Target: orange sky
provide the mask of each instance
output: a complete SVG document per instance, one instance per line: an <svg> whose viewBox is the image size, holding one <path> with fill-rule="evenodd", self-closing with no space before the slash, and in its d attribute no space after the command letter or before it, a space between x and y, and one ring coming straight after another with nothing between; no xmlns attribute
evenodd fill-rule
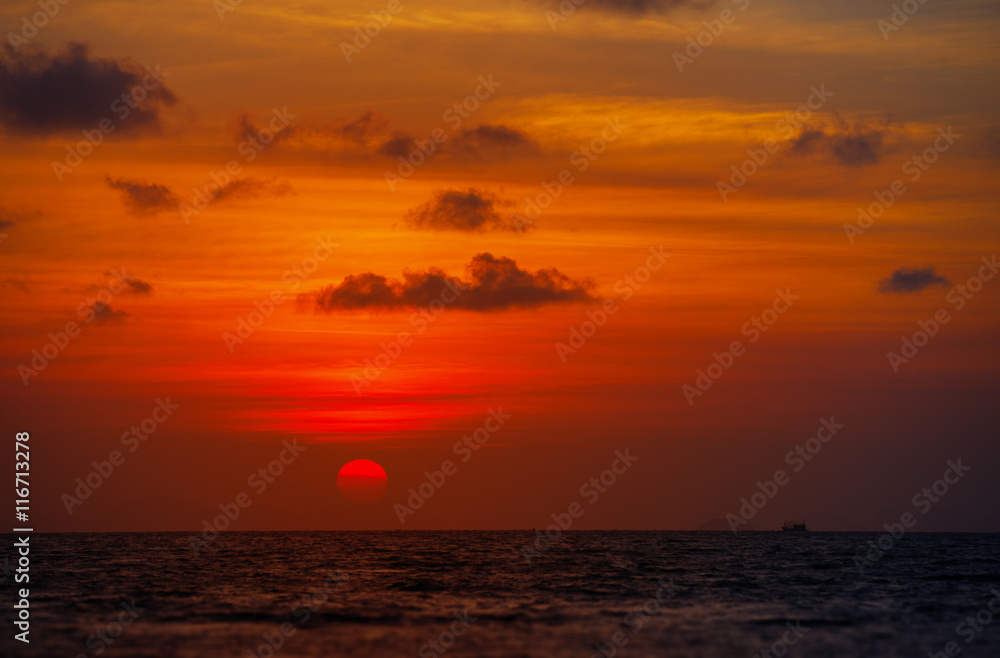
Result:
<svg viewBox="0 0 1000 658"><path fill-rule="evenodd" d="M35 36L0 58L0 287L5 309L0 345L5 431L30 431L38 455L33 483L38 527L49 530L192 530L247 486L247 478L294 438L309 447L242 517L237 528L538 528L579 497L579 487L629 447L640 459L578 523L581 528L692 528L730 512L830 415L847 427L760 515L758 528L776 527L786 516L809 517L822 529L873 529L905 512L912 494L959 456L973 464L972 475L928 517L924 529L1000 530L995 472L1000 458L995 443L1000 283L988 280L958 308L956 293L997 252L998 94L998 9L988 2L929 3L884 40L877 21L890 19L891 4L750 3L592 2L550 27L551 2L408 2L348 63L341 45L388 3L245 2L219 17L211 2L66 4ZM71 515L62 497L124 441L119 437L167 397L180 407ZM512 416L403 527L393 509L499 407ZM373 459L387 470L390 487L378 503L355 504L337 495L336 472L358 458ZM943 307L950 321L896 373L887 356ZM691 405L682 390L736 340L746 351ZM680 72L672 56L728 8L736 18ZM426 323L413 319L449 278L473 286ZM754 342L744 325L772 306L778 289L800 297ZM896 180L907 188L864 232L844 230ZM107 117L114 128L72 171L52 169ZM607 303L616 310L573 354L556 347ZM436 139L435 151L406 178L387 184L401 157ZM71 321L81 328L42 370L30 362ZM35 5L15 2L0 10L3 25L16 33ZM230 185L197 213L183 210L213 178ZM151 87L123 119L113 101L145 80ZM531 201L559 189L550 206L516 230ZM251 334L239 333L240 322L280 298ZM113 271L125 271L133 284L104 297ZM364 372L385 350L391 358L375 379ZM754 172L723 196L734 167ZM251 144L269 124L277 136L259 151ZM640 286L652 253L670 254ZM406 331L406 346L385 349ZM151 85L148 69L166 74Z"/></svg>

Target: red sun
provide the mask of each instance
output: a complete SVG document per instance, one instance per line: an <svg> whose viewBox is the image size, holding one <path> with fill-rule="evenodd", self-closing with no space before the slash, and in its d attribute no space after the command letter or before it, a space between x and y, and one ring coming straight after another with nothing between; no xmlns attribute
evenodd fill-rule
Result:
<svg viewBox="0 0 1000 658"><path fill-rule="evenodd" d="M386 472L380 465L373 461L366 459L357 459L344 465L338 473L337 482L338 491L345 500L361 503L376 502L382 497L386 490L388 481Z"/></svg>

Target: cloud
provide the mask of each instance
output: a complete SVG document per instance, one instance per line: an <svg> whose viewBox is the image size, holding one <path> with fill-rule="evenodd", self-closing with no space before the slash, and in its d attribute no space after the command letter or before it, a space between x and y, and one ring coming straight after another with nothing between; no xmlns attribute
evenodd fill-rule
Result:
<svg viewBox="0 0 1000 658"><path fill-rule="evenodd" d="M391 146L385 145L397 137L401 142L412 141L412 137L396 130L390 129L389 120L380 113L368 110L355 119L338 119L329 124L320 126L304 124L299 125L294 139L295 145L309 150L332 154L371 156L379 154L391 156Z"/></svg>
<svg viewBox="0 0 1000 658"><path fill-rule="evenodd" d="M514 128L500 124L483 124L473 128L465 129L455 135L449 135L446 141L433 143L435 153L447 154L461 158L470 158L486 160L511 157L518 155L535 153L538 149L536 143L524 133ZM395 131L374 150L375 154L393 158L406 157L415 150L429 150L426 148L422 149L416 138L406 132Z"/></svg>
<svg viewBox="0 0 1000 658"><path fill-rule="evenodd" d="M106 183L110 188L120 191L125 205L132 214L139 216L150 216L165 210L177 209L180 202L177 196L166 186L157 184L150 184L136 180L128 180L123 178L115 179L106 176Z"/></svg>
<svg viewBox="0 0 1000 658"><path fill-rule="evenodd" d="M450 276L438 268L419 271L404 270L402 280L388 278L371 272L348 276L339 284L322 288L311 296L318 309L325 311L363 309L388 310L429 306L434 300L443 300L449 307L470 311L485 312L519 308L532 308L550 304L571 303L594 300L591 294L594 284L588 280L575 280L553 268L540 269L533 273L519 268L512 259L504 257L497 258L488 252L475 255L466 268L467 280Z"/></svg>
<svg viewBox="0 0 1000 658"><path fill-rule="evenodd" d="M103 302L97 301L90 307L93 314L93 320L99 324L115 324L123 322L131 315L127 312L119 310L113 310L110 305Z"/></svg>
<svg viewBox="0 0 1000 658"><path fill-rule="evenodd" d="M502 124L484 124L473 128L463 130L453 138L453 147L457 150L481 158L491 158L514 155L518 152L533 152L537 150L535 143L525 134L518 130Z"/></svg>
<svg viewBox="0 0 1000 658"><path fill-rule="evenodd" d="M16 211L4 208L0 208L0 229L10 228L18 224L41 217L42 213L38 211Z"/></svg>
<svg viewBox="0 0 1000 658"><path fill-rule="evenodd" d="M862 121L858 121L852 126L841 120L836 128L829 131L823 126L816 128L804 128L799 135L791 140L791 153L795 155L804 155L819 153L831 158L837 164L850 167L861 167L878 163L881 159L884 139L888 132L888 124L881 127L871 127Z"/></svg>
<svg viewBox="0 0 1000 658"><path fill-rule="evenodd" d="M334 129L346 140L355 144L362 145L367 144L371 136L380 134L384 132L388 124L388 120L382 115L372 111L367 111L357 119L343 124Z"/></svg>
<svg viewBox="0 0 1000 658"><path fill-rule="evenodd" d="M397 131L390 138L375 149L375 154L385 156L390 158L405 157L412 151L418 148L416 144L416 139L409 134Z"/></svg>
<svg viewBox="0 0 1000 658"><path fill-rule="evenodd" d="M12 227L20 217L20 216L13 212L0 208L0 229Z"/></svg>
<svg viewBox="0 0 1000 658"><path fill-rule="evenodd" d="M152 295L154 288L152 284L133 275L124 267L110 269L102 274L110 279L79 287L71 287L63 288L64 292L76 294L88 294L106 292L112 292L117 295L121 294L130 295Z"/></svg>
<svg viewBox="0 0 1000 658"><path fill-rule="evenodd" d="M332 124L320 127L300 126L293 140L294 146L334 156L358 158L381 157L392 159L407 157L414 151L421 151L429 158L440 158L493 160L537 153L539 149L535 141L518 128L502 124L482 124L455 132L444 126L439 126L436 133L423 133L418 136L392 125L384 115L373 111L367 111L354 119L340 119ZM253 126L240 128L240 136L246 140L253 132Z"/></svg>
<svg viewBox="0 0 1000 658"><path fill-rule="evenodd" d="M254 199L273 196L281 196L292 193L292 188L289 182L274 178L266 180L251 178L233 180L216 193L214 198L218 200L237 199Z"/></svg>
<svg viewBox="0 0 1000 658"><path fill-rule="evenodd" d="M432 200L409 211L406 216L405 221L409 227L418 230L484 232L490 230L517 230L512 220L504 220L498 211L500 207L514 205L489 192L470 187L467 191L455 190L437 191Z"/></svg>
<svg viewBox="0 0 1000 658"><path fill-rule="evenodd" d="M73 133L86 129L95 130L103 119L115 121L115 134L124 131L160 131L160 115L164 107L175 105L177 98L161 83L150 90L143 88L143 80L150 80L148 72L128 59L91 58L86 45L72 42L62 51L52 55L41 49L29 49L18 53L9 47L0 58L0 123L10 132L25 135L45 135ZM147 94L140 102L137 96L128 99L134 107L130 107L120 100L136 88Z"/></svg>
<svg viewBox="0 0 1000 658"><path fill-rule="evenodd" d="M295 133L293 126L285 124L275 125L271 116L267 116L262 124L258 125L248 113L244 112L237 117L236 138L239 145L240 153L245 155L244 149L254 148L258 152L281 141L291 138ZM247 149L246 153L254 153Z"/></svg>
<svg viewBox="0 0 1000 658"><path fill-rule="evenodd" d="M0 287L14 287L26 292L28 291L28 277L22 274L18 275L4 274L0 276Z"/></svg>
<svg viewBox="0 0 1000 658"><path fill-rule="evenodd" d="M946 278L935 273L933 265L922 269L910 268L901 268L893 272L891 276L878 281L878 292L888 294L894 293L901 294L918 293L931 286L939 286L946 287L950 285L950 281Z"/></svg>
<svg viewBox="0 0 1000 658"><path fill-rule="evenodd" d="M123 292L125 294L150 295L153 289L152 284L132 276L127 276L120 279L126 286Z"/></svg>

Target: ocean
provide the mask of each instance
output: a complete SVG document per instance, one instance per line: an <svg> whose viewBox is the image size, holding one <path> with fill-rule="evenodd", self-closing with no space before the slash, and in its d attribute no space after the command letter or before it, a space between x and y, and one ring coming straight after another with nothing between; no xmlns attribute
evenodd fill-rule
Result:
<svg viewBox="0 0 1000 658"><path fill-rule="evenodd" d="M34 534L31 539L30 646L13 640L16 628L8 622L0 647L4 656L85 657L375 657L388 656L631 657L690 656L695 657L1000 656L1000 535L911 533L890 541L878 533L764 532L565 532L551 542L539 540L532 531L394 532L225 532L196 556L186 533ZM5 615L10 621L14 603L9 560L5 567ZM879 557L867 542L889 546Z"/></svg>

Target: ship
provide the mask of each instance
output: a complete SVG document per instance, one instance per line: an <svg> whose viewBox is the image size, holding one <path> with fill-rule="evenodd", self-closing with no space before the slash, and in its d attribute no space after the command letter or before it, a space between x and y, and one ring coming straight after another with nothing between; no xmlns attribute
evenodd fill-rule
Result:
<svg viewBox="0 0 1000 658"><path fill-rule="evenodd" d="M782 529L784 531L807 531L806 525L804 521L800 522L792 521L787 521L783 524Z"/></svg>

